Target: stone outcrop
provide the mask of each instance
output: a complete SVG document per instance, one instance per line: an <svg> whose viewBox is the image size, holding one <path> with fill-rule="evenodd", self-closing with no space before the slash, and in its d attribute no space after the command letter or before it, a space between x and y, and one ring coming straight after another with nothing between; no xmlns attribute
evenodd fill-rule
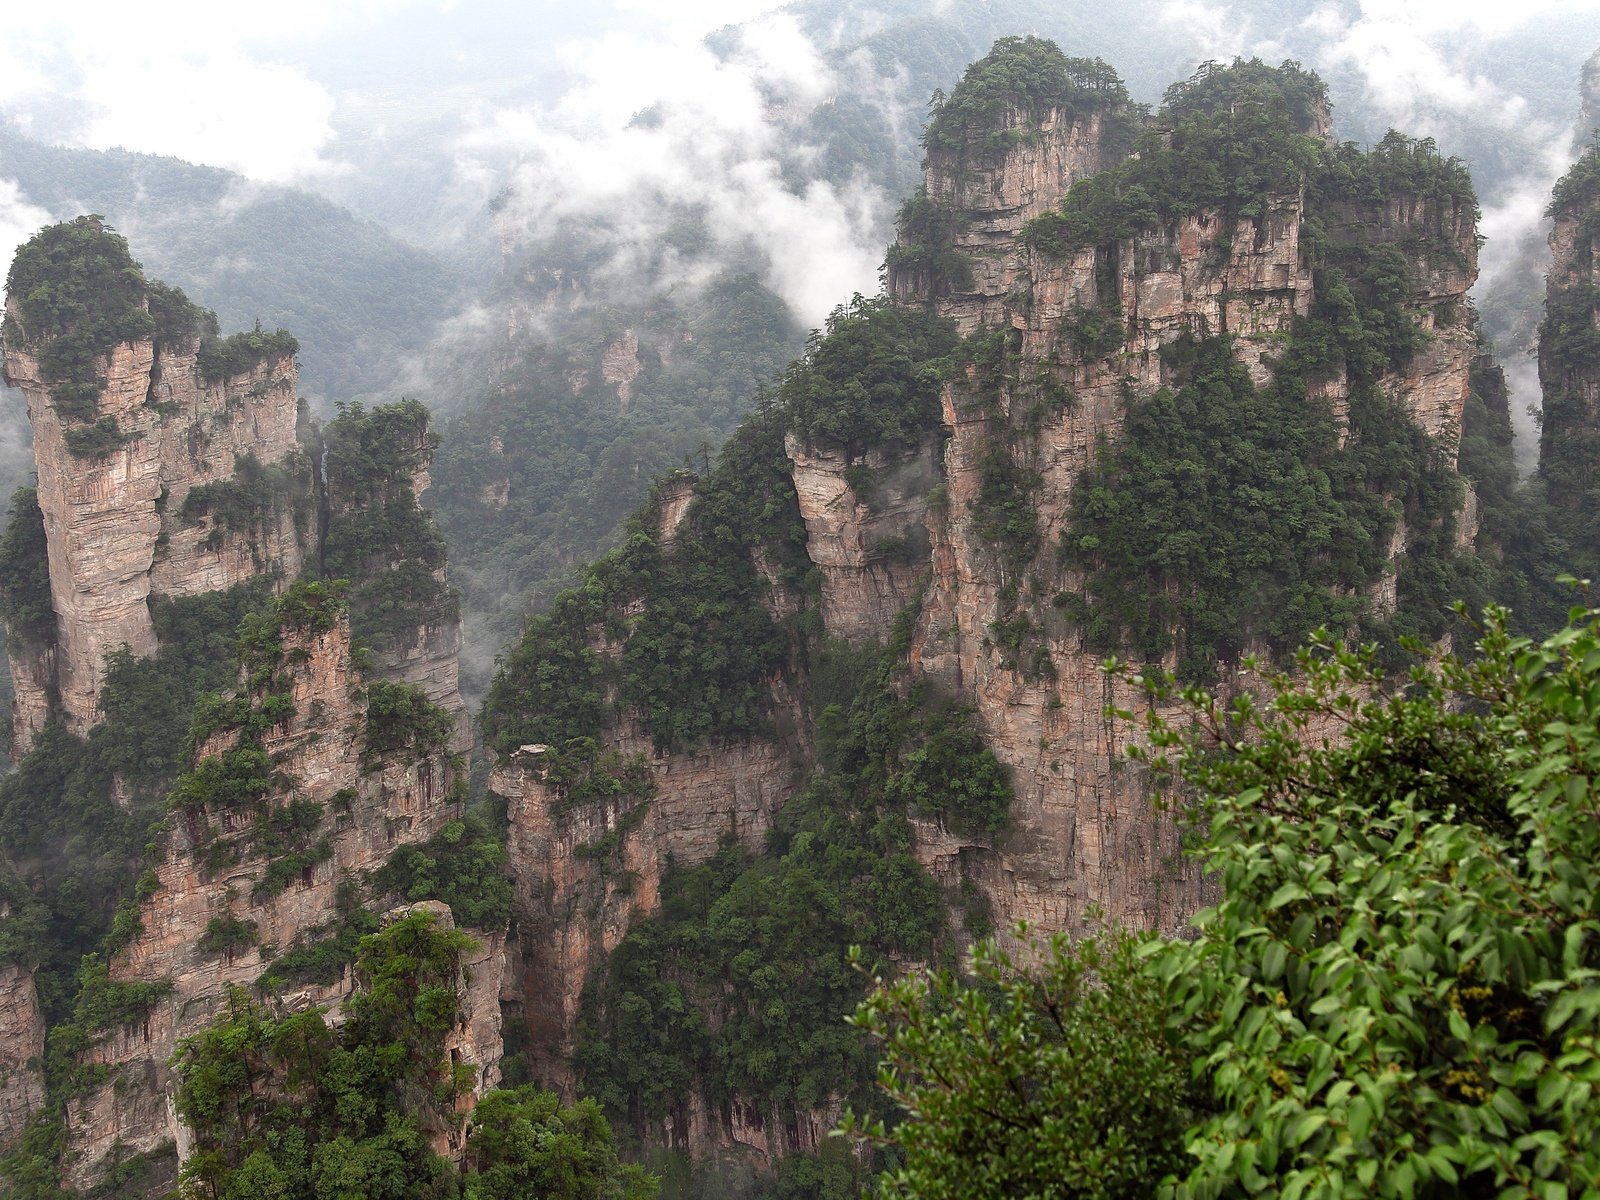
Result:
<svg viewBox="0 0 1600 1200"><path fill-rule="evenodd" d="M20 965L9 963L0 966L0 1150L14 1146L21 1136L29 1118L42 1106L45 1098L44 1080L40 1066L44 1053L46 1028L40 1007L32 970Z"/></svg>
<svg viewBox="0 0 1600 1200"><path fill-rule="evenodd" d="M1549 243L1552 255L1546 283L1546 315L1539 334L1539 374L1543 403L1540 438L1539 468L1550 502L1562 514L1576 514L1582 509L1596 478L1596 453L1600 448L1600 374L1589 346L1600 323L1600 240L1594 233L1596 213L1600 211L1600 190L1595 183L1595 150L1591 149L1557 186ZM1574 530L1583 544L1592 541L1587 531Z"/></svg>
<svg viewBox="0 0 1600 1200"><path fill-rule="evenodd" d="M925 191L931 203L960 215L952 247L972 263L972 283L951 296L951 311L963 336L1004 311L1003 300L1018 283L1017 238L1026 222L1053 209L1071 184L1116 162L1115 151L1108 147L1105 115L1100 109L1080 117L1052 108L1039 118L1015 106L1005 109L997 127L1000 135L1025 134L1021 144L1011 152L971 165L958 153L931 153ZM934 287L924 270L890 267L887 290L898 299L917 303Z"/></svg>
<svg viewBox="0 0 1600 1200"><path fill-rule="evenodd" d="M759 848L774 815L793 793L795 782L793 748L772 740L703 748L692 753L657 753L646 737L624 731L615 744L625 758L638 758L649 776L644 790L581 806L566 806L562 789L549 784L542 762L548 747L526 746L491 773L490 790L508 801L508 862L515 882L521 950L521 1007L530 1035L528 1054L535 1076L572 1094L571 1051L583 984L626 935L634 920L659 909L661 881L669 863L692 868L710 859L727 833L751 849ZM792 710L793 700L779 695L777 702Z"/></svg>
<svg viewBox="0 0 1600 1200"><path fill-rule="evenodd" d="M1020 361L998 396L979 397L975 379L951 380L944 392L944 509L930 515L932 576L912 653L915 669L972 701L987 743L1011 769L1016 794L1011 831L993 848L922 823L918 854L936 877L952 881L965 872L989 896L998 929L1022 918L1048 929L1075 929L1092 906L1118 922L1176 931L1206 898L1206 888L1170 816L1154 810L1143 774L1125 759L1127 731L1105 716L1108 706L1139 711L1144 699L1104 675L1094 654L1042 604L1029 611L1042 633L1032 669L1023 669L991 635L996 622L1011 615L1021 576L1041 580L1044 594L1074 587L1054 558L1075 484L1102 441L1118 437L1128 394L1144 396L1171 382L1160 350L1183 335L1231 334L1238 361L1263 385L1294 320L1312 311L1315 278L1301 246L1306 197L1291 193L1268 198L1262 216L1230 222L1214 211L1195 212L1166 228L1055 259L1028 248L1014 236L1026 214L1054 207L1077 176L1071 164L1096 165L1088 150L1056 154L1043 188L1038 155L1059 136L1048 122L1037 145L1025 143L998 166L963 185L938 158L930 159L927 193L975 199L955 247L975 255L972 289L937 295L912 278L890 278L899 300L932 304L964 333L984 327L1008 330ZM1475 215L1468 206L1405 198L1344 209L1328 221L1325 234L1335 246L1380 243L1404 248L1415 284L1408 306L1425 337L1405 369L1383 377L1381 388L1455 459L1476 340L1466 317L1466 293L1476 277ZM971 529L981 467L996 421L1011 425L1052 386L1072 402L1051 406L1026 452L1041 553L1013 577ZM812 544L826 555L835 540L852 536L849 520L835 511L832 520L808 521ZM1120 323L1122 334L1108 347L1085 346L1081 323L1090 312ZM1319 385L1337 413L1348 413L1348 386L1339 378ZM804 448L794 455L797 481L812 468ZM1405 549L1403 524L1390 557Z"/></svg>
<svg viewBox="0 0 1600 1200"><path fill-rule="evenodd" d="M933 818L914 817L917 858L949 895L978 890L1000 931L1023 919L1046 931L1081 929L1092 912L1129 926L1178 932L1214 892L1185 850L1178 818L1154 806L1148 777L1125 753L1138 727L1107 716L1108 709L1144 710L1144 692L1103 672L1100 657L1050 604L1052 595L1082 587L1056 554L1076 485L1102 446L1119 438L1130 402L1174 383L1173 342L1224 334L1257 387L1269 383L1291 332L1315 310L1318 282L1303 190L1267 195L1249 218L1202 208L1124 239L1050 257L1021 237L1026 222L1058 207L1073 183L1110 166L1117 156L1104 114L1004 109L990 154L930 153L924 197L949 215L950 246L972 269L933 276L926 254L889 255L890 296L951 318L961 335L995 330L1009 348L1002 379L955 375L943 385L941 429L917 447L891 452L808 444L791 433L785 445L826 633L856 644L884 641L899 614L914 606L909 675L970 705L983 741L1009 769L1015 796L1008 829L996 839L961 835ZM803 707L778 688L772 724L787 735L660 754L623 714L599 732L605 750L639 762L649 783L628 793L569 804L543 766L550 747L525 745L492 772L490 788L508 800L510 853L518 890L523 1011L535 1073L567 1088L582 988L636 921L659 908L663 865L703 863L726 833L751 846L812 763ZM1368 242L1401 247L1414 283L1403 305L1424 335L1407 364L1378 383L1454 459L1476 346L1464 298L1476 275L1476 240L1471 207L1404 198L1337 211L1317 229L1316 245L1359 252ZM647 1138L700 1155L731 1149L764 1159L810 1146L827 1113L760 1112L691 1095ZM1005 560L973 528L985 464L1000 431L1013 442L1039 529L1032 559ZM658 487L651 516L657 547L671 554L695 481L677 477ZM1326 403L1349 432L1351 383L1339 374L1312 383L1308 403ZM757 552L775 615L793 615L798 604ZM1003 644L996 627L1022 613L1029 619L1026 656ZM589 653L613 657L619 650L595 627ZM1471 498L1457 521L1458 540L1471 542ZM1407 547L1403 521L1389 552L1396 559ZM629 622L643 611L642 599L616 618ZM1309 132L1327 136L1325 113ZM1229 671L1233 687L1257 686Z"/></svg>
<svg viewBox="0 0 1600 1200"><path fill-rule="evenodd" d="M808 448L792 435L786 440L800 512L808 528L808 555L820 571L823 620L830 631L851 641L881 637L895 615L913 599L926 566L929 543L924 518L928 493L939 478L931 444L891 458L875 448L853 463L835 448Z"/></svg>
<svg viewBox="0 0 1600 1200"><path fill-rule="evenodd" d="M49 549L51 589L59 633L52 677L68 727L81 735L95 722L106 653L124 646L140 657L155 652L156 640L147 601L153 592L180 598L225 588L273 570L291 579L301 566L304 532L287 502L274 508L258 529L233 529L185 524L183 503L194 486L230 482L240 459L249 457L266 466L282 465L297 451L297 373L291 354L270 355L238 376L208 380L198 363L198 337L170 347L150 337L116 346L96 364L104 381L93 422L63 419L55 407L35 347L9 346L5 359L5 381L24 392L33 433L39 495ZM121 443L105 451L78 455L68 447L72 435L105 420L114 421ZM31 711L24 727L35 730L40 723ZM302 463L296 470L308 484L308 467Z"/></svg>
<svg viewBox="0 0 1600 1200"><path fill-rule="evenodd" d="M67 1182L85 1190L102 1177L112 1154L160 1153L168 1142L183 1150L187 1137L171 1105L175 1079L168 1063L180 1040L210 1024L233 986L249 988L269 967L274 954L331 933L341 885L382 865L398 845L426 840L459 813L450 754L443 748L416 754L393 752L374 762L365 750L368 732L362 676L352 663L348 615L343 613L328 627L285 627L280 684L292 699L293 711L260 739L275 782L258 809L233 809L210 801L173 812L148 894L139 902L139 928L108 964L113 984L162 984L170 990L138 1021L108 1031L86 1059L107 1069L107 1082L71 1105ZM459 1059L483 1065L478 1091L498 1081L500 988L504 946L498 934L488 937L470 971L465 1019L448 1046ZM317 825L301 839L321 846L288 877L276 873L256 838L263 818L307 802L319 812ZM338 1005L351 993L349 972L332 986L307 985L277 998L284 1009ZM224 730L197 748L198 762L227 753L239 736ZM249 937L220 939L218 930L250 923Z"/></svg>
<svg viewBox="0 0 1600 1200"><path fill-rule="evenodd" d="M12 761L18 761L32 745L50 718L57 671L55 646L24 641L9 632L6 649L13 689L11 709L12 727L9 751Z"/></svg>

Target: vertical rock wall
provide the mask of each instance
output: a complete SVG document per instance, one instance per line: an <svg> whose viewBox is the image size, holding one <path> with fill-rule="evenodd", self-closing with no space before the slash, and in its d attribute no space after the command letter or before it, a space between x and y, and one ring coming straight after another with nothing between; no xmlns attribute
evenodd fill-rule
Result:
<svg viewBox="0 0 1600 1200"><path fill-rule="evenodd" d="M176 1081L168 1063L180 1040L210 1024L232 986L250 987L270 965L272 955L332 930L340 886L382 865L398 845L426 840L459 813L449 753L387 754L380 763L367 762L363 677L352 663L348 615L344 614L327 630L285 628L282 655L294 712L261 739L276 783L259 810L216 806L173 812L155 871L155 888L139 904L139 929L109 963L113 983L163 983L171 989L139 1022L110 1029L85 1057L106 1071L106 1082L70 1107L67 1181L83 1190L101 1181L113 1156L158 1152L169 1142L182 1150L187 1140L171 1104ZM315 837L327 839L331 855L306 868L276 894L261 887L268 864L251 837L263 817L293 802L310 802L322 810ZM478 1092L498 1081L500 988L504 945L493 935L473 966L465 1020L450 1048L483 1067ZM279 999L290 1010L314 1004L339 1006L352 987L348 974L330 987L309 985ZM230 950L208 950L203 943L214 921L253 921L255 938ZM221 732L197 749L197 761L227 753L237 735Z"/></svg>
<svg viewBox="0 0 1600 1200"><path fill-rule="evenodd" d="M117 346L97 364L104 381L96 418L114 420L124 443L103 453L80 456L68 449L68 435L85 424L60 418L35 352L26 346L7 349L5 379L24 393L33 432L39 495L49 549L51 588L59 631L53 679L68 727L81 735L95 722L106 654L125 645L138 657L154 653L156 641L147 601L153 591L181 597L226 588L276 568L291 579L301 566L302 544L291 513L278 511L262 530L238 531L185 527L178 517L191 487L232 479L237 458L249 454L263 464L280 464L296 449L297 375L292 356L271 356L238 377L207 381L197 364L197 339L184 346L160 348L152 337ZM18 689L19 728L36 732L43 723L40 688Z"/></svg>

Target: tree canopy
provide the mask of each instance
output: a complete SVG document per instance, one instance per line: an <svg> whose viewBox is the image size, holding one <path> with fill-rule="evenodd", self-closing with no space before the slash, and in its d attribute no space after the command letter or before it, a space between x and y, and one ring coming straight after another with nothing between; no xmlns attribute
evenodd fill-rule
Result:
<svg viewBox="0 0 1600 1200"><path fill-rule="evenodd" d="M978 952L976 984L946 973L911 975L874 993L855 1020L886 1042L882 1083L907 1117L894 1135L907 1158L883 1183L886 1195L1218 1196L1589 1196L1600 1173L1600 843L1600 609L1575 609L1566 628L1541 643L1510 636L1504 611L1490 610L1475 657L1416 667L1401 687L1387 687L1371 652L1346 651L1321 638L1300 654L1295 675L1270 675L1229 702L1188 689L1182 724L1149 718L1148 762L1209 830L1200 852L1221 890L1219 903L1195 916L1192 941L1107 933L1075 945L1058 937L1032 966L1018 966L992 948ZM1173 700L1171 679L1146 679L1153 695Z"/></svg>

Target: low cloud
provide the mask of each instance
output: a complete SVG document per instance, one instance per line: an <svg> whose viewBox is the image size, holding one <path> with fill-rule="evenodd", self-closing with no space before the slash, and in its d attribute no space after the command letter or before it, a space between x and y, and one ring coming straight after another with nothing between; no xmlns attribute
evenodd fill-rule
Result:
<svg viewBox="0 0 1600 1200"><path fill-rule="evenodd" d="M731 33L720 53L689 38L654 40L616 34L568 48L568 66L579 82L553 107L485 111L460 145L461 171L512 151L522 154L500 222L513 238L537 240L572 222L601 227L611 248L610 274L638 285L645 272L656 287L695 286L722 263L746 263L752 250L769 283L804 321L816 324L842 296L875 290L888 200L863 178L839 185L817 180L795 187L789 168L807 156L793 141L800 121L844 86L790 16L776 13ZM679 256L666 247L666 234L690 209L702 213L710 246Z"/></svg>
<svg viewBox="0 0 1600 1200"><path fill-rule="evenodd" d="M274 48L314 38L347 38L354 44L375 21L407 8L445 6L450 0L364 0L331 6L319 0L282 0L269 10L197 0L174 0L155 7L110 0L79 0L71 6L19 5L6 14L6 36L0 43L0 105L26 132L46 140L98 149L121 147L235 170L260 181L287 182L325 174L338 166L326 153L333 139L334 96L299 67L279 61Z"/></svg>
<svg viewBox="0 0 1600 1200"><path fill-rule="evenodd" d="M43 227L51 223L52 217L48 211L28 201L15 181L0 178L0 294L3 294L4 282L17 248L32 237Z"/></svg>

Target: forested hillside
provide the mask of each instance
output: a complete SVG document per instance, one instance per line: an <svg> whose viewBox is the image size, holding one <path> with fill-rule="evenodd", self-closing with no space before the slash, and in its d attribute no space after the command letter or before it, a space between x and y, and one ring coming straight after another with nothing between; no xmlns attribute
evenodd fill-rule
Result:
<svg viewBox="0 0 1600 1200"><path fill-rule="evenodd" d="M18 768L0 779L0 1168L7 1197L731 1197L808 1200L884 1195L1412 1194L1514 1184L1540 1196L1579 1182L1593 1155L1592 870L1594 613L1573 613L1564 571L1590 569L1600 501L1585 454L1600 430L1595 153L1558 185L1541 363L1548 405L1539 472L1517 482L1506 383L1473 309L1481 205L1470 167L1427 136L1340 140L1335 88L1299 63L1204 64L1145 102L1108 61L1005 35L934 99L876 296L845 297L808 339L758 263L730 262L677 289L681 264L728 252L698 197L664 197L671 232L619 279L603 213L585 238L515 227L515 197L496 207L505 253L488 390L435 428L422 402L340 403L319 419L299 395L296 334L264 326L223 338L216 316L144 273L124 238L91 215L47 228L21 249L8 281L5 377L26 394L39 482L13 495L0 560ZM960 6L931 24L906 8L870 36L933 72L981 26ZM824 130L830 172L906 133L847 103L783 118ZM457 666L463 620L483 641L465 671L488 695L478 718L487 795L475 797ZM491 666L494 632L526 616Z"/></svg>
<svg viewBox="0 0 1600 1200"><path fill-rule="evenodd" d="M308 392L325 403L388 394L406 357L420 353L439 322L456 307L462 280L451 265L310 192L296 188L255 184L229 172L153 155L56 147L34 141L0 120L0 176L16 182L29 202L63 218L86 212L99 213L136 240L141 261L151 273L181 287L215 312L227 328L290 328L301 331L302 380Z"/></svg>

